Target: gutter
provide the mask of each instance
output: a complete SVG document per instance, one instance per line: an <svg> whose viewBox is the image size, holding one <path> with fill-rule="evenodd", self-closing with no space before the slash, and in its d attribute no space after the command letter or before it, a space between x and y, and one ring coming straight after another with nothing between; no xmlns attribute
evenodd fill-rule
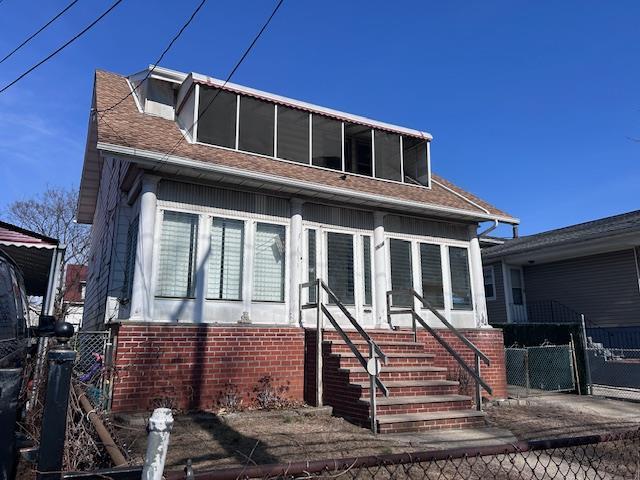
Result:
<svg viewBox="0 0 640 480"><path fill-rule="evenodd" d="M466 216L483 221L488 220L513 224L519 224L519 219L492 214L485 209L478 207L488 213L471 212L467 210L389 197L335 187L328 186L300 180L285 178L274 175L240 169L172 155L113 144L98 142L97 149L110 153L134 157L136 162L154 168L156 168L164 164L229 175L290 187L294 187L320 193L325 193L350 197L370 202L382 203L401 208Z"/></svg>

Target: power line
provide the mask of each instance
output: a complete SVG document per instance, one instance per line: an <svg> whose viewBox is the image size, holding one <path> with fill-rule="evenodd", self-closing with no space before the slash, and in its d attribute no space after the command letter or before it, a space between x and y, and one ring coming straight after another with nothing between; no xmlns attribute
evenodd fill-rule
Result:
<svg viewBox="0 0 640 480"><path fill-rule="evenodd" d="M120 4L124 0L116 0L112 5L97 18L81 31L46 57L23 73L15 79L0 89L0 94L2 93L25 77L30 73L40 66L45 63L56 55L76 40L82 36Z"/></svg>
<svg viewBox="0 0 640 480"><path fill-rule="evenodd" d="M211 106L219 94L224 88L253 48L280 8L284 1L285 0L279 0L272 12L262 27L253 39L222 84L218 89L216 93L195 120L187 131L192 131ZM174 145L168 153L166 153L160 161L160 165L171 155L180 144L184 141L185 137L183 135Z"/></svg>
<svg viewBox="0 0 640 480"><path fill-rule="evenodd" d="M31 35L0 60L0 65L9 58L29 42L44 30L51 24L77 3L78 0L74 0L39 29ZM2 0L0 0L1 4Z"/></svg>
<svg viewBox="0 0 640 480"><path fill-rule="evenodd" d="M190 16L186 23L184 23L176 35L171 40L167 46L144 77L130 92L117 102L111 106L97 112L98 113L103 114L115 108L132 95L150 76L169 50L171 49L173 45L180 37L207 1L208 0L202 0Z"/></svg>

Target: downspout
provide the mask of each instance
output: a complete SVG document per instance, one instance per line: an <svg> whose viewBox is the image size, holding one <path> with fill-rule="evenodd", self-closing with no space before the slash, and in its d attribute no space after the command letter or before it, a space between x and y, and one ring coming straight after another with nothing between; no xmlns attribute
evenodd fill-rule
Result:
<svg viewBox="0 0 640 480"><path fill-rule="evenodd" d="M499 223L498 220L493 219L493 224L485 230L477 234L477 237L480 238L486 235L495 229L496 229Z"/></svg>

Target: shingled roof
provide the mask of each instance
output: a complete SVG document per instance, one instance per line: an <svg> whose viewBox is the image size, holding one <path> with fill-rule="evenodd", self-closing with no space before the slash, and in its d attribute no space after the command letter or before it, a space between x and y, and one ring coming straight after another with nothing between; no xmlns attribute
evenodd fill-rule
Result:
<svg viewBox="0 0 640 480"><path fill-rule="evenodd" d="M630 212L540 233L505 241L503 244L489 247L483 250L483 259L487 260L499 258L505 256L549 248L577 244L584 242L636 232L640 233L640 210Z"/></svg>
<svg viewBox="0 0 640 480"><path fill-rule="evenodd" d="M516 218L436 175L432 175L432 189L331 171L207 145L190 143L185 140L176 122L156 116L141 113L131 95L116 107L103 114L99 113L93 116L87 147L87 156L96 150L106 150L113 146L123 147L133 154L152 153L164 159L170 151L172 158L180 158L228 168L238 172L248 172L267 175L296 182L343 190L347 193L356 192L374 195L383 200L386 198L418 203L427 207L445 207L465 213L471 218L488 219L494 218L509 223L519 223ZM95 77L94 108L99 112L117 103L131 91L125 76L98 70ZM90 204L82 208L83 196L87 190L86 185L99 182L97 169L88 165L86 156L81 187L81 211L85 221L90 221Z"/></svg>

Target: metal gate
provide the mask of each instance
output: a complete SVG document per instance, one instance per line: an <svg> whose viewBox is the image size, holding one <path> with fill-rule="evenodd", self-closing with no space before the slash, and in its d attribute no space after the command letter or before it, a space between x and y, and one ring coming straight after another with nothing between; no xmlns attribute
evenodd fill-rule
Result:
<svg viewBox="0 0 640 480"><path fill-rule="evenodd" d="M534 347L512 348L505 348L505 355L508 396L518 398L547 394L551 392L563 392L572 391L576 389L575 374L574 352L571 345L543 345Z"/></svg>

